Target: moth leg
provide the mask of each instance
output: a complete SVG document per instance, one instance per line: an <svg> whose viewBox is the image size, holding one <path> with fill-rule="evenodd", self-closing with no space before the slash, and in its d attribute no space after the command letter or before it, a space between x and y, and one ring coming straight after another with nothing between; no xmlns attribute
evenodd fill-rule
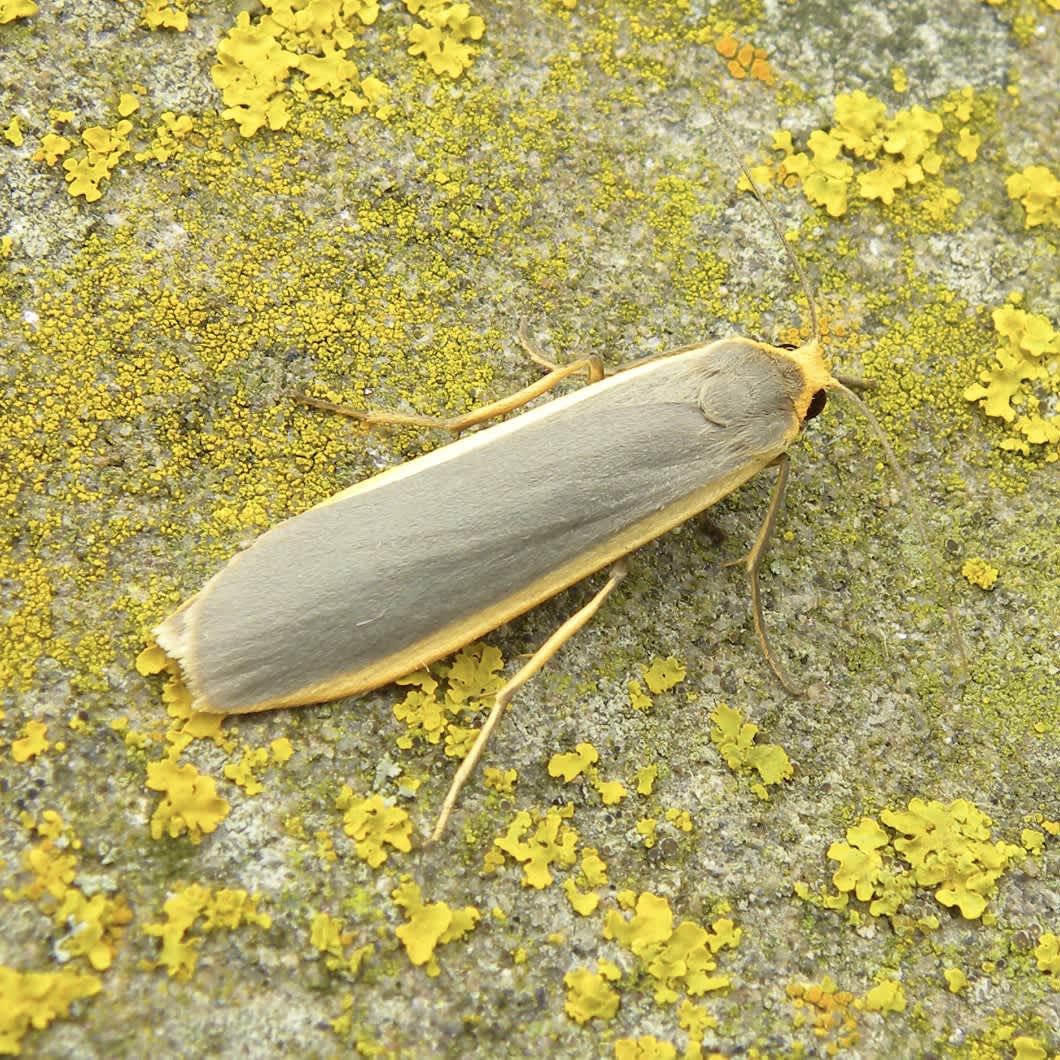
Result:
<svg viewBox="0 0 1060 1060"><path fill-rule="evenodd" d="M311 407L338 414L356 420L369 426L396 425L438 429L459 433L472 427L515 410L548 391L569 376L584 373L590 383L604 377L599 357L591 356L560 366L553 366L546 376L506 397L486 404L461 415L453 417L436 417L379 410L364 410L295 392L289 393L293 400Z"/></svg>
<svg viewBox="0 0 1060 1060"><path fill-rule="evenodd" d="M463 786L472 774L488 742L515 693L544 667L570 639L590 621L628 572L624 560L619 560L611 569L607 582L589 601L562 624L496 694L492 708L474 743L455 774L428 842L432 844L442 836Z"/></svg>
<svg viewBox="0 0 1060 1060"><path fill-rule="evenodd" d="M787 674L772 650L767 636L762 608L759 574L766 551L773 534L786 491L790 464L787 454L783 453L773 462L779 471L768 508L751 550L743 561L749 576L753 621L763 655L783 688L793 695L801 695L802 691Z"/></svg>

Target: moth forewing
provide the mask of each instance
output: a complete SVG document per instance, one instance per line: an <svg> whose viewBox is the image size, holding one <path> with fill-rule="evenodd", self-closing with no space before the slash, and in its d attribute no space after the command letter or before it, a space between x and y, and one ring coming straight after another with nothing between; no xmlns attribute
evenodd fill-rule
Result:
<svg viewBox="0 0 1060 1060"><path fill-rule="evenodd" d="M371 690L447 655L712 506L782 454L796 436L815 394L836 384L815 340L793 351L734 337L688 348L638 364L356 484L266 532L230 562L154 632L160 646L180 664L197 710L234 714L309 704Z"/></svg>

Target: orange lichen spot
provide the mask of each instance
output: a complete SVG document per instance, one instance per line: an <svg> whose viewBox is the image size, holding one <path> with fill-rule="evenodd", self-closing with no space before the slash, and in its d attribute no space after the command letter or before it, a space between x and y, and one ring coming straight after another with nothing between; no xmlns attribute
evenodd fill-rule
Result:
<svg viewBox="0 0 1060 1060"><path fill-rule="evenodd" d="M336 801L336 807L344 813L343 829L347 836L354 840L356 855L376 869L387 861L389 855L388 846L400 852L407 852L411 850L412 823L407 812L403 808L387 804L382 795L378 794L366 797L356 797L350 787L344 785Z"/></svg>
<svg viewBox="0 0 1060 1060"><path fill-rule="evenodd" d="M905 810L887 810L880 814L881 824L868 816L847 831L846 842L831 844L827 857L839 863L832 880L841 894L853 894L859 901L868 902L870 915L893 915L918 886L933 890L936 900L947 907L956 907L967 920L981 917L1003 871L1026 856L1021 846L990 839L991 820L969 801L959 799L947 804L913 798Z"/></svg>
<svg viewBox="0 0 1060 1060"><path fill-rule="evenodd" d="M656 981L654 998L658 1004L673 1003L681 992L696 996L729 986L729 975L715 974L717 967L716 955L724 948L735 948L743 933L729 918L717 918L708 930L688 919L675 926L673 912L667 899L643 891L637 898L633 916L627 919L619 910L609 911L603 930L605 939L613 939L630 950L640 960L643 970Z"/></svg>
<svg viewBox="0 0 1060 1060"><path fill-rule="evenodd" d="M733 34L726 34L714 41L715 51L726 60L726 66L731 76L741 80L749 77L772 86L776 80L776 75L768 61L768 53L765 49L755 47L748 43L742 43Z"/></svg>
<svg viewBox="0 0 1060 1060"><path fill-rule="evenodd" d="M989 590L993 588L997 581L1000 573L999 569L994 567L981 557L971 557L962 564L961 573L963 577L972 584L976 585L985 590Z"/></svg>
<svg viewBox="0 0 1060 1060"><path fill-rule="evenodd" d="M1028 229L1043 224L1060 225L1060 180L1047 167L1040 165L1032 165L1010 176L1006 181L1006 189L1010 199L1020 202L1025 211L1025 225Z"/></svg>
<svg viewBox="0 0 1060 1060"><path fill-rule="evenodd" d="M95 996L102 988L102 982L97 976L66 970L51 972L23 972L0 964L0 998L4 999L0 1007L0 1055L20 1055L22 1041L30 1029L43 1030L55 1020L69 1016L72 1004L80 1000ZM9 21L3 17L4 4L0 1L0 22Z"/></svg>
<svg viewBox="0 0 1060 1060"><path fill-rule="evenodd" d="M593 972L586 968L576 968L566 974L563 981L567 989L565 1008L568 1017L582 1025L593 1019L610 1020L617 1014L621 996L609 984L622 978L620 970L611 961L599 960L597 971Z"/></svg>
<svg viewBox="0 0 1060 1060"><path fill-rule="evenodd" d="M1010 304L993 309L992 318L996 332L1004 342L995 350L995 365L979 373L979 382L968 386L963 393L965 399L979 404L987 416L1000 419L1011 426L1001 444L1001 448L1029 455L1031 445L1047 446L1044 460L1051 462L1060 458L1060 415L1051 410L1060 396L1060 331L1043 315L1031 313Z"/></svg>
<svg viewBox="0 0 1060 1060"><path fill-rule="evenodd" d="M145 971L165 967L172 978L189 979L195 968L199 950L205 940L203 935L188 935L198 920L202 919L201 931L233 930L244 924L252 924L266 930L271 927L271 916L258 910L259 895L251 895L243 889L213 889L196 883L172 894L164 904L165 921L144 924L145 935L161 940L158 959L141 962Z"/></svg>
<svg viewBox="0 0 1060 1060"><path fill-rule="evenodd" d="M494 840L494 849L510 857L523 866L523 886L541 889L550 885L553 879L550 867L568 868L576 862L577 831L566 822L574 812L573 805L568 803L563 807L551 807L543 817L529 811L519 811L503 836Z"/></svg>
<svg viewBox="0 0 1060 1060"><path fill-rule="evenodd" d="M591 743L583 742L577 745L574 751L565 754L557 753L552 756L548 764L548 774L555 778L561 778L566 783L570 783L599 761L599 754Z"/></svg>
<svg viewBox="0 0 1060 1060"><path fill-rule="evenodd" d="M0 24L5 24L20 18L30 17L38 12L38 5L32 0L0 0Z"/></svg>
<svg viewBox="0 0 1060 1060"><path fill-rule="evenodd" d="M712 724L711 739L722 755L731 770L738 773L757 772L761 782L753 785L752 789L760 798L768 799L767 786L776 786L793 776L793 767L785 751L778 745L757 743L758 726L746 721L740 712L721 703L710 716Z"/></svg>
<svg viewBox="0 0 1060 1060"><path fill-rule="evenodd" d="M150 826L152 838L159 839L165 835L175 838L186 833L194 844L200 842L203 835L212 833L230 811L230 804L217 794L215 781L210 777L202 774L191 764L180 766L167 758L147 764L147 788L166 793L152 816Z"/></svg>
<svg viewBox="0 0 1060 1060"><path fill-rule="evenodd" d="M885 979L867 991L857 1004L866 1011L875 1012L897 1012L904 1011L906 1007L906 998L901 983L895 980Z"/></svg>
<svg viewBox="0 0 1060 1060"><path fill-rule="evenodd" d="M858 1001L850 991L839 990L836 983L828 976L824 976L819 984L791 983L785 988L794 1008L800 1013L799 1023L803 1022L801 1014L809 1008L811 1017L811 1027L816 1038L823 1043L829 1040L823 1051L828 1055L835 1055L839 1049L852 1049L858 1041L857 1023L852 1010Z"/></svg>
<svg viewBox="0 0 1060 1060"><path fill-rule="evenodd" d="M423 24L413 26L408 33L409 55L424 57L435 73L444 74L455 79L473 64L474 50L466 41L478 41L484 34L485 24L482 18L470 13L470 5L465 3L448 3L443 0L405 0L406 8L421 19Z"/></svg>
<svg viewBox="0 0 1060 1060"><path fill-rule="evenodd" d="M31 720L25 723L22 730L22 736L12 742L11 749L12 757L16 763L22 763L48 750L51 745L47 739L47 723L41 721Z"/></svg>
<svg viewBox="0 0 1060 1060"><path fill-rule="evenodd" d="M638 770L635 775L636 783L636 790L638 795L647 796L652 794L653 788L658 776L658 765L647 765Z"/></svg>
<svg viewBox="0 0 1060 1060"><path fill-rule="evenodd" d="M674 1045L664 1040L659 1039L652 1035L643 1035L637 1038L623 1038L615 1041L614 1050L615 1060L676 1060L677 1051Z"/></svg>
<svg viewBox="0 0 1060 1060"><path fill-rule="evenodd" d="M434 977L441 972L435 956L436 947L461 939L472 931L481 917L480 911L474 905L456 909L443 902L424 903L420 886L408 876L403 876L400 883L390 895L396 904L404 910L407 922L395 929L395 934L404 945L410 961L417 966L426 966L427 975Z"/></svg>
<svg viewBox="0 0 1060 1060"><path fill-rule="evenodd" d="M189 18L187 9L189 0L145 0L141 18L144 24L150 29L171 29L181 32L187 30Z"/></svg>

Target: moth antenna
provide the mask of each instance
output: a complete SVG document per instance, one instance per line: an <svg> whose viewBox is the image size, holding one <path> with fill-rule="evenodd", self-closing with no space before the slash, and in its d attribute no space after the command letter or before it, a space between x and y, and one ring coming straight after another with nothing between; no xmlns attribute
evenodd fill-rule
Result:
<svg viewBox="0 0 1060 1060"><path fill-rule="evenodd" d="M851 385L872 385L860 381L832 376L836 381L832 389L838 390L861 412L883 450L886 460L901 488L918 535L927 553L936 590L945 601L948 620L958 659L958 669L961 676L967 675L968 653L953 603L946 594L941 566L938 560L937 551L928 533L911 481L893 449L886 433L869 407L851 389ZM761 188L742 160L739 151L718 110L710 101L705 100L708 111L744 177L761 206L789 261L807 301L809 322L813 340L817 344L821 338L814 293L802 264L789 243Z"/></svg>
<svg viewBox="0 0 1060 1060"><path fill-rule="evenodd" d="M942 570L937 555L937 549L932 542L923 519L913 486L891 445L888 436L867 404L860 399L849 386L837 381L833 389L842 393L861 413L880 445L890 468L901 488L918 535L928 556L936 591L945 601L948 620L958 659L958 667L961 677L967 674L968 656L963 634L952 602L946 593Z"/></svg>
<svg viewBox="0 0 1060 1060"><path fill-rule="evenodd" d="M743 161L736 144L724 123L717 108L709 101L704 100L711 117L726 143L729 152L739 167L743 176L762 207L773 230L782 246L807 301L810 329L813 342L820 342L820 333L814 293L807 276L797 256L789 244L774 212L769 205L761 188Z"/></svg>

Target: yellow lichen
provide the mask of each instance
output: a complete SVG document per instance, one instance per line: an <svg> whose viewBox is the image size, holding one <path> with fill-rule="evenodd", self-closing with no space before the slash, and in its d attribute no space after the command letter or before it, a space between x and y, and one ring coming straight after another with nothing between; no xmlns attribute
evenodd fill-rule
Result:
<svg viewBox="0 0 1060 1060"><path fill-rule="evenodd" d="M350 787L344 785L336 801L336 807L344 812L343 828L347 836L353 839L357 855L374 869L385 863L389 856L388 846L400 852L410 852L412 824L407 812L401 807L388 805L381 794L357 798Z"/></svg>
<svg viewBox="0 0 1060 1060"><path fill-rule="evenodd" d="M186 833L194 844L200 842L203 835L212 833L230 811L230 804L217 794L214 778L203 775L191 764L180 766L168 759L147 764L147 788L166 794L152 816L150 826L152 838L159 839L165 835L175 838Z"/></svg>
<svg viewBox="0 0 1060 1060"><path fill-rule="evenodd" d="M0 964L0 1055L20 1055L21 1042L30 1029L44 1029L57 1019L68 1017L73 1004L79 1000L94 996L102 990L102 981L96 976L64 969L52 972L23 972ZM0 22L9 20L3 18L4 5L0 2Z"/></svg>
<svg viewBox="0 0 1060 1060"><path fill-rule="evenodd" d="M1060 989L1060 939L1054 932L1045 932L1040 936L1034 952L1038 970L1051 978L1054 989Z"/></svg>
<svg viewBox="0 0 1060 1060"><path fill-rule="evenodd" d="M1006 181L1006 189L1010 199L1020 202L1025 211L1025 227L1030 228L1046 224L1060 226L1060 179L1046 167L1041 165L1032 165L1010 176Z"/></svg>
<svg viewBox="0 0 1060 1060"><path fill-rule="evenodd" d="M659 1039L652 1035L643 1035L637 1038L628 1038L616 1039L614 1047L614 1054L615 1060L676 1060L677 1054L676 1047L670 1043Z"/></svg>
<svg viewBox="0 0 1060 1060"><path fill-rule="evenodd" d="M1052 462L1060 458L1060 415L1049 410L1060 397L1060 333L1044 315L1030 313L1009 303L993 310L992 317L996 333L1005 342L995 350L995 365L979 373L979 382L966 388L963 393L966 400L978 403L987 416L1000 419L1011 426L1001 444L1003 449L1029 454L1031 445L1047 446L1045 459Z"/></svg>
<svg viewBox="0 0 1060 1060"><path fill-rule="evenodd" d="M190 0L144 0L142 19L145 25L152 29L173 29L179 32L186 31L188 24L188 16L187 7Z"/></svg>
<svg viewBox="0 0 1060 1060"><path fill-rule="evenodd" d="M557 753L552 756L548 764L548 772L550 776L561 779L566 783L570 783L578 777L587 769L599 761L599 754L593 745L586 742L577 744L574 751L565 754Z"/></svg>
<svg viewBox="0 0 1060 1060"><path fill-rule="evenodd" d="M480 40L485 30L483 18L470 14L470 5L465 3L449 3L444 0L405 0L406 9L419 16L423 24L414 25L408 32L409 54L425 58L435 73L444 74L455 79L471 66L475 50L465 42Z"/></svg>
<svg viewBox="0 0 1060 1060"><path fill-rule="evenodd" d="M620 972L613 963L599 960L597 972L584 968L576 968L566 974L563 981L567 989L565 1009L568 1016L580 1025L592 1019L610 1020L617 1012L621 996L608 984L620 979Z"/></svg>
<svg viewBox="0 0 1060 1060"><path fill-rule="evenodd" d="M647 765L638 770L636 774L637 795L647 796L652 794L653 788L658 776L658 767L655 765Z"/></svg>
<svg viewBox="0 0 1060 1060"><path fill-rule="evenodd" d="M655 658L643 671L644 681L650 691L657 695L670 690L686 678L686 667L673 656L663 658Z"/></svg>
<svg viewBox="0 0 1060 1060"><path fill-rule="evenodd" d="M411 689L393 709L395 718L406 725L408 731L398 738L397 743L403 749L411 748L417 740L436 745L444 739L447 755L461 758L478 732L461 724L463 719L480 711L504 683L502 672L503 658L497 649L485 643L475 643L462 649L450 661L437 663L428 670L419 670L395 683Z"/></svg>
<svg viewBox="0 0 1060 1060"><path fill-rule="evenodd" d="M16 763L22 763L48 750L50 746L47 736L47 723L30 719L23 727L22 736L12 742L11 749L12 757Z"/></svg>
<svg viewBox="0 0 1060 1060"><path fill-rule="evenodd" d="M709 717L712 723L711 740L719 750L730 768L739 773L756 771L762 781L751 788L762 798L769 798L765 786L776 786L793 776L793 767L785 751L779 745L756 743L758 727L744 719L742 714L724 704L719 704Z"/></svg>
<svg viewBox="0 0 1060 1060"><path fill-rule="evenodd" d="M660 1005L677 1001L680 991L694 996L729 986L729 975L715 974L717 967L716 955L722 949L736 947L743 932L727 918L718 918L708 930L690 920L684 920L675 927L673 912L667 900L644 891L637 897L634 914L628 919L615 909L608 913L603 930L604 938L616 940L638 957L645 972L655 980L655 999Z"/></svg>
<svg viewBox="0 0 1060 1060"><path fill-rule="evenodd" d="M999 570L980 557L971 557L962 564L961 573L971 584L976 585L985 590L989 590L993 588L1000 574Z"/></svg>
<svg viewBox="0 0 1060 1060"><path fill-rule="evenodd" d="M166 920L144 924L144 934L160 939L158 959L142 961L142 966L147 970L165 967L172 978L189 979L195 968L199 950L204 940L203 935L188 935L201 917L201 931L233 930L244 924L253 924L265 930L271 927L271 916L258 910L260 895L251 895L241 889L213 889L197 884L192 884L166 898L163 908Z"/></svg>
<svg viewBox="0 0 1060 1060"><path fill-rule="evenodd" d="M32 16L38 12L38 5L32 0L0 0L0 25L18 19Z"/></svg>
<svg viewBox="0 0 1060 1060"><path fill-rule="evenodd" d="M519 811L503 836L494 839L494 849L512 858L523 866L523 882L525 886L541 889L550 885L553 879L550 867L568 868L576 862L577 832L566 822L573 814L573 805L569 804L561 808L551 807L542 818L528 811Z"/></svg>
<svg viewBox="0 0 1060 1060"><path fill-rule="evenodd" d="M931 889L937 901L946 906L956 907L967 920L981 917L1003 871L1026 855L1020 846L1002 841L990 842L991 820L969 801L959 799L947 804L913 798L905 810L885 810L879 818L889 831L873 818L863 818L859 824L847 830L846 842L831 844L827 856L839 863L832 880L841 895L853 894L859 901L868 902L871 915L893 915L919 886Z"/></svg>
<svg viewBox="0 0 1060 1060"><path fill-rule="evenodd" d="M959 968L944 968L943 973L948 989L951 993L958 993L968 985L968 979L965 973Z"/></svg>
<svg viewBox="0 0 1060 1060"><path fill-rule="evenodd" d="M905 991L899 981L886 979L869 989L860 1001L860 1006L869 1012L897 1012L904 1011L906 1007Z"/></svg>
<svg viewBox="0 0 1060 1060"><path fill-rule="evenodd" d="M441 972L434 955L437 947L458 940L473 930L482 915L474 905L456 909L443 902L424 903L420 886L408 876L404 876L391 895L395 903L404 910L407 922L396 929L395 933L404 946L411 962L418 966L426 966L427 974L433 977Z"/></svg>

